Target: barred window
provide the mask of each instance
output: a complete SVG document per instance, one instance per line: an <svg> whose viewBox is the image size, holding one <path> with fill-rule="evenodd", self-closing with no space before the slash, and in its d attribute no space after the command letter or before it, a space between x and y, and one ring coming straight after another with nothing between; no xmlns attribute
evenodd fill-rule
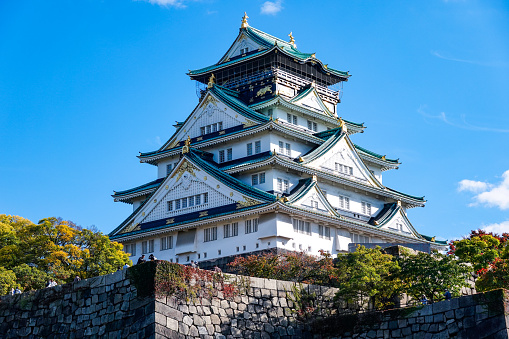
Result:
<svg viewBox="0 0 509 339"><path fill-rule="evenodd" d="M293 219L293 228L295 232L300 233L311 235L311 229L310 222L306 222L302 220L298 219Z"/></svg>
<svg viewBox="0 0 509 339"><path fill-rule="evenodd" d="M167 237L162 237L160 240L160 250L165 250L174 248L173 247L173 236L165 236Z"/></svg>
<svg viewBox="0 0 509 339"><path fill-rule="evenodd" d="M253 153L252 143L249 143L245 146L247 146L247 156L251 156Z"/></svg>
<svg viewBox="0 0 509 339"><path fill-rule="evenodd" d="M238 236L238 224L236 221L235 223L229 224L224 225L224 238L235 237L233 236Z"/></svg>
<svg viewBox="0 0 509 339"><path fill-rule="evenodd" d="M230 161L232 160L232 148L228 148L227 151L227 160Z"/></svg>
<svg viewBox="0 0 509 339"><path fill-rule="evenodd" d="M261 153L261 141L255 141L255 154L257 154Z"/></svg>
<svg viewBox="0 0 509 339"><path fill-rule="evenodd" d="M245 234L254 233L258 231L258 227L259 219L257 218L253 219L249 219L245 221Z"/></svg>
<svg viewBox="0 0 509 339"><path fill-rule="evenodd" d="M210 228L206 228L204 231L204 242L214 241L217 240L217 227L212 227Z"/></svg>

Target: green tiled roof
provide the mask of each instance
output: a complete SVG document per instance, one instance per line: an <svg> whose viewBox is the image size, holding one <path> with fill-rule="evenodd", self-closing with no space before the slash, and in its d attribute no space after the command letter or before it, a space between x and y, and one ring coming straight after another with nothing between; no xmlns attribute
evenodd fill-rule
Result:
<svg viewBox="0 0 509 339"><path fill-rule="evenodd" d="M217 97L231 108L237 112L252 120L262 123L268 122L270 119L266 116L261 114L250 108L244 103L238 99L238 92L234 91L218 85L214 85L211 89L209 89L211 93L215 94Z"/></svg>
<svg viewBox="0 0 509 339"><path fill-rule="evenodd" d="M116 192L113 195L114 198L138 192L158 187L164 179L165 178L160 178L155 180L137 187L122 191Z"/></svg>
<svg viewBox="0 0 509 339"><path fill-rule="evenodd" d="M399 164L399 159L387 159L389 158L382 159L383 157L383 155L370 151L362 147L355 144L354 143L355 148L360 151L364 153L365 153L385 161L397 164Z"/></svg>
<svg viewBox="0 0 509 339"><path fill-rule="evenodd" d="M385 188L388 190L401 195L406 196L413 199L419 200L425 202L424 196L419 197L403 193L396 190L390 188L386 186Z"/></svg>
<svg viewBox="0 0 509 339"><path fill-rule="evenodd" d="M302 156L303 162L307 163L316 159L324 154L341 140L344 134L342 133L342 129L340 128L336 130L334 134L327 139L324 143Z"/></svg>
<svg viewBox="0 0 509 339"><path fill-rule="evenodd" d="M272 202L276 200L276 198L274 195L248 185L228 174L209 162L204 160L200 156L196 154L194 149L192 147L189 153L186 153L185 156L195 163L205 171L220 181L224 184L236 190L253 198L258 199L265 201Z"/></svg>
<svg viewBox="0 0 509 339"><path fill-rule="evenodd" d="M246 56L234 59L223 63L219 62L213 65L203 68L189 71L188 75L192 76L206 73L210 71L243 61L249 59L254 58L277 49L290 56L298 59L302 61L312 59L320 64L326 72L343 77L349 77L349 73L324 66L322 62L314 57L313 58L314 53L304 53L300 51L288 42L270 35L257 29L249 26L245 28L242 28L240 34L244 34L254 41L267 49L246 55Z"/></svg>

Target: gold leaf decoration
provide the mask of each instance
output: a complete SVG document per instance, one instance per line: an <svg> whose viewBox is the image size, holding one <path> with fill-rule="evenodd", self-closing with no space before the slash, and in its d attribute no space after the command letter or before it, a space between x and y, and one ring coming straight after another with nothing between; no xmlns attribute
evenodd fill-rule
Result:
<svg viewBox="0 0 509 339"><path fill-rule="evenodd" d="M251 198L244 196L243 197L244 201L237 201L237 204L236 209L244 208L247 207L260 204L259 203L259 202Z"/></svg>
<svg viewBox="0 0 509 339"><path fill-rule="evenodd" d="M190 173L192 176L196 177L196 175L194 172L194 170L198 170L198 168L186 160L178 167L177 171L173 173L171 177L177 175L177 180L176 178L177 182L186 171Z"/></svg>
<svg viewBox="0 0 509 339"><path fill-rule="evenodd" d="M174 218L171 218L166 220L166 224L169 224L174 223Z"/></svg>
<svg viewBox="0 0 509 339"><path fill-rule="evenodd" d="M208 211L202 211L204 212L200 212L199 217L209 216L208 215Z"/></svg>
<svg viewBox="0 0 509 339"><path fill-rule="evenodd" d="M245 128L257 125L256 123L248 120L247 119L243 126Z"/></svg>

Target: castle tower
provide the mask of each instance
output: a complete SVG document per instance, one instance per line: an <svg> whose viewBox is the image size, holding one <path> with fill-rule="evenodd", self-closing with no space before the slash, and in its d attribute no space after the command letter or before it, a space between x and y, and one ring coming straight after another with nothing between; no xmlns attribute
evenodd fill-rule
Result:
<svg viewBox="0 0 509 339"><path fill-rule="evenodd" d="M414 207L423 207L426 200L385 187L382 183L382 172L399 167L400 163L353 143L350 138L354 134L364 132L365 125L340 118L337 109L341 94L342 83L348 81L350 74L328 67L312 53L303 53L297 49L293 35L289 33L289 42L250 27L244 15L238 36L222 58L215 65L188 72L189 77L199 84L199 103L185 121L175 124L176 131L160 149L138 155L140 161L157 167L157 179L129 190L115 192L113 199L133 205L133 213L109 235L111 239L123 243L125 250L135 256L152 253L158 258L186 264L192 260L203 262L205 266L232 260L233 256L270 250L306 251L313 255L322 250L335 254L352 250L356 244L375 245L402 244L422 250L441 249L446 244L418 233L407 218L407 210Z"/></svg>

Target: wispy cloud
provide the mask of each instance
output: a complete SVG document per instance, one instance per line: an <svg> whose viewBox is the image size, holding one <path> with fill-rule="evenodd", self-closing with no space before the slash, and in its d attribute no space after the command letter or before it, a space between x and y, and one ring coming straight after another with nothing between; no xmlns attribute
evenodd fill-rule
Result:
<svg viewBox="0 0 509 339"><path fill-rule="evenodd" d="M467 191L475 193L483 192L488 190L492 185L488 183L479 181L475 181L466 179L459 181L459 184L458 191Z"/></svg>
<svg viewBox="0 0 509 339"><path fill-rule="evenodd" d="M275 15L283 9L282 4L282 0L278 0L274 1L267 1L262 4L261 10L261 14L274 15Z"/></svg>
<svg viewBox="0 0 509 339"><path fill-rule="evenodd" d="M474 202L469 206L483 205L489 207L497 207L502 210L506 210L509 209L509 169L502 174L502 181L497 184L493 184L479 181L463 180L459 182L458 190L463 191L468 191L477 193L473 198Z"/></svg>
<svg viewBox="0 0 509 339"><path fill-rule="evenodd" d="M421 105L417 110L418 113L425 118L440 121L448 125L458 128L475 131L495 132L500 133L509 133L509 129L497 128L475 125L471 124L466 121L466 115L462 113L458 119L453 119L447 116L445 112L441 112L437 114L430 114L426 112L426 105Z"/></svg>
<svg viewBox="0 0 509 339"><path fill-rule="evenodd" d="M433 50L429 52L434 56L445 60L457 62L466 63L483 66L494 67L504 67L508 65L506 62L496 62L498 61L487 62L458 58L451 56L446 53L441 52Z"/></svg>
<svg viewBox="0 0 509 339"><path fill-rule="evenodd" d="M143 1L148 2L152 4L154 4L165 7L185 8L187 7L186 2L189 2L189 0L135 0L138 1Z"/></svg>
<svg viewBox="0 0 509 339"><path fill-rule="evenodd" d="M509 220L498 223L496 223L488 225L481 227L484 230L488 232L491 232L499 234L505 233L509 233Z"/></svg>

